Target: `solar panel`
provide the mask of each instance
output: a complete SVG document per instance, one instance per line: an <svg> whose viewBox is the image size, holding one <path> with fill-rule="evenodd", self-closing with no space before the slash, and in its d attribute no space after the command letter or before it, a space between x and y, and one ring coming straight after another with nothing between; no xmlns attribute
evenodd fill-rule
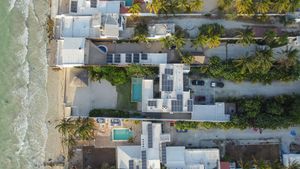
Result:
<svg viewBox="0 0 300 169"><path fill-rule="evenodd" d="M173 91L173 80L168 80L168 75L164 74L162 74L162 91Z"/></svg>
<svg viewBox="0 0 300 169"><path fill-rule="evenodd" d="M171 110L174 112L179 112L183 111L183 106L182 101L176 100L172 100L171 103Z"/></svg>
<svg viewBox="0 0 300 169"><path fill-rule="evenodd" d="M141 60L147 60L148 59L148 55L144 53L142 53L141 56Z"/></svg>
<svg viewBox="0 0 300 169"><path fill-rule="evenodd" d="M129 160L129 169L134 169L134 161L133 160Z"/></svg>
<svg viewBox="0 0 300 169"><path fill-rule="evenodd" d="M162 163L165 164L166 164L166 143L162 143Z"/></svg>
<svg viewBox="0 0 300 169"><path fill-rule="evenodd" d="M144 149L142 152L141 150L142 162L142 169L147 169L147 163L146 152Z"/></svg>
<svg viewBox="0 0 300 169"><path fill-rule="evenodd" d="M166 68L165 70L165 74L172 75L173 75L173 69Z"/></svg>
<svg viewBox="0 0 300 169"><path fill-rule="evenodd" d="M133 62L135 63L139 63L140 62L140 58L138 53L137 55L136 52L133 57Z"/></svg>
<svg viewBox="0 0 300 169"><path fill-rule="evenodd" d="M188 102L188 111L191 111L189 112L193 111L193 101L192 100L188 100L187 104Z"/></svg>
<svg viewBox="0 0 300 169"><path fill-rule="evenodd" d="M78 2L76 1L71 1L71 12L76 13L77 13L77 6Z"/></svg>
<svg viewBox="0 0 300 169"><path fill-rule="evenodd" d="M148 101L148 106L152 106L157 107L157 101Z"/></svg>
<svg viewBox="0 0 300 169"><path fill-rule="evenodd" d="M96 8L97 6L97 0L91 0L90 3L91 1L90 6L92 8Z"/></svg>
<svg viewBox="0 0 300 169"><path fill-rule="evenodd" d="M182 101L183 99L183 95L181 94L177 94L177 100Z"/></svg>
<svg viewBox="0 0 300 169"><path fill-rule="evenodd" d="M127 63L131 63L132 61L132 54L130 53L126 53L126 57L125 62Z"/></svg>
<svg viewBox="0 0 300 169"><path fill-rule="evenodd" d="M152 124L148 124L147 128L148 130L148 148L153 148L153 141L152 128Z"/></svg>
<svg viewBox="0 0 300 169"><path fill-rule="evenodd" d="M121 59L120 58L120 54L115 54L114 59L115 64L116 63L120 63Z"/></svg>
<svg viewBox="0 0 300 169"><path fill-rule="evenodd" d="M107 54L107 63L112 63L113 61L113 55L111 54Z"/></svg>

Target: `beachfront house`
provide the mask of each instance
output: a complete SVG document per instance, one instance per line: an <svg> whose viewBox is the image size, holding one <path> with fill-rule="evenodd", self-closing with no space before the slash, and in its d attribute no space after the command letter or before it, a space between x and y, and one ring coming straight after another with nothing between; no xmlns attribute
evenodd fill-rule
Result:
<svg viewBox="0 0 300 169"><path fill-rule="evenodd" d="M182 64L159 64L159 92L154 92L154 79L143 79L141 83L142 86L139 94L141 95L140 100L134 99L141 103L142 107L142 112L146 114L146 116L150 118L171 119L184 120L201 121L222 122L226 122L230 120L230 115L226 113L225 108L226 104L222 102L218 102L213 104L194 104L191 94L189 86L189 81L188 74L190 70L189 66ZM137 96L137 92L135 88L132 88L132 96ZM154 93L159 93L155 97Z"/></svg>
<svg viewBox="0 0 300 169"><path fill-rule="evenodd" d="M116 163L117 168L128 169L147 169L152 168L159 169L164 166L170 169L183 168L215 169L220 169L220 154L218 149L187 149L183 146L169 146L167 145L171 140L170 134L166 134L162 133L162 127L160 123L142 122L142 126L141 145L133 146L118 146L116 150L117 164Z"/></svg>
<svg viewBox="0 0 300 169"><path fill-rule="evenodd" d="M71 0L70 3L69 13L56 16L57 23L56 32L56 38L73 37L83 37L93 39L97 39L101 38L108 39L118 39L120 31L124 30L125 21L125 17L120 16L120 6L121 1L108 1L86 0Z"/></svg>

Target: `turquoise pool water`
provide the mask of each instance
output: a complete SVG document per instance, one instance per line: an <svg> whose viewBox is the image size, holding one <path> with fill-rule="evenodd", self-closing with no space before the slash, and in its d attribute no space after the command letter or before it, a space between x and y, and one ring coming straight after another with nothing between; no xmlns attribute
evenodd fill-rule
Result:
<svg viewBox="0 0 300 169"><path fill-rule="evenodd" d="M133 0L125 0L125 6L132 6L133 2Z"/></svg>
<svg viewBox="0 0 300 169"><path fill-rule="evenodd" d="M141 102L142 100L142 79L140 78L132 78L131 96L131 101L134 102Z"/></svg>
<svg viewBox="0 0 300 169"><path fill-rule="evenodd" d="M133 136L133 132L131 131L127 128L122 128L120 129L113 129L112 133L112 137L113 141L126 141L131 137Z"/></svg>

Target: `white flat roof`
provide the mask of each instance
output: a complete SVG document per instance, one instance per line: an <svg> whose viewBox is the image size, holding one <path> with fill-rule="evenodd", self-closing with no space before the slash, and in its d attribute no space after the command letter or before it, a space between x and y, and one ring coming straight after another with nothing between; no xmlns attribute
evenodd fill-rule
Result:
<svg viewBox="0 0 300 169"><path fill-rule="evenodd" d="M91 22L92 16L63 16L62 19L62 27L63 37L89 37L90 33Z"/></svg>
<svg viewBox="0 0 300 169"><path fill-rule="evenodd" d="M141 158L141 147L139 146L118 146L116 150L117 152L117 168L128 169L129 167L129 160L134 160L136 164Z"/></svg>
<svg viewBox="0 0 300 169"><path fill-rule="evenodd" d="M84 65L84 58L85 42L85 38L64 38L63 40L59 40L58 43L58 51L59 49L57 56L58 65L65 66L65 67L70 66L79 66Z"/></svg>
<svg viewBox="0 0 300 169"><path fill-rule="evenodd" d="M97 0L97 3L96 8L91 8L90 3L92 2L85 0L69 0L72 1L78 1L77 12L78 13L72 13L70 9L70 13L74 14L83 15L91 15L99 13L99 12L103 14L111 13L115 13L119 14L120 12L120 2L122 1L101 1Z"/></svg>
<svg viewBox="0 0 300 169"><path fill-rule="evenodd" d="M181 146L177 146L175 147L171 146L166 148L167 153L166 158L167 156L167 162L166 166L170 169L182 168L189 169L197 168L198 169L209 169L220 168L220 159L219 150L217 149L185 149L185 147Z"/></svg>
<svg viewBox="0 0 300 169"><path fill-rule="evenodd" d="M230 120L230 116L225 114L225 103L218 103L218 102L213 105L193 105L192 118L192 120L201 121L216 121L225 122Z"/></svg>

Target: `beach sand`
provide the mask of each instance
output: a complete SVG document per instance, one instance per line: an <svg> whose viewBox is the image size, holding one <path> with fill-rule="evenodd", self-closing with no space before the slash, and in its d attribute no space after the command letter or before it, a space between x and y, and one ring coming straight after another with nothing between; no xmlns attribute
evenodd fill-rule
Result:
<svg viewBox="0 0 300 169"><path fill-rule="evenodd" d="M64 116L63 102L64 98L64 85L65 87L64 78L64 70L52 70L52 68L48 68L48 80L47 84L48 100L49 103L48 108L47 120L48 134L48 138L46 146L46 150L45 161L49 161L49 159L56 161L59 156L64 154L67 150L64 150L61 141L61 134L55 128L55 127ZM55 168L59 169L60 168L64 168L60 166L56 166L51 169ZM47 168L51 168L52 167L45 167Z"/></svg>

